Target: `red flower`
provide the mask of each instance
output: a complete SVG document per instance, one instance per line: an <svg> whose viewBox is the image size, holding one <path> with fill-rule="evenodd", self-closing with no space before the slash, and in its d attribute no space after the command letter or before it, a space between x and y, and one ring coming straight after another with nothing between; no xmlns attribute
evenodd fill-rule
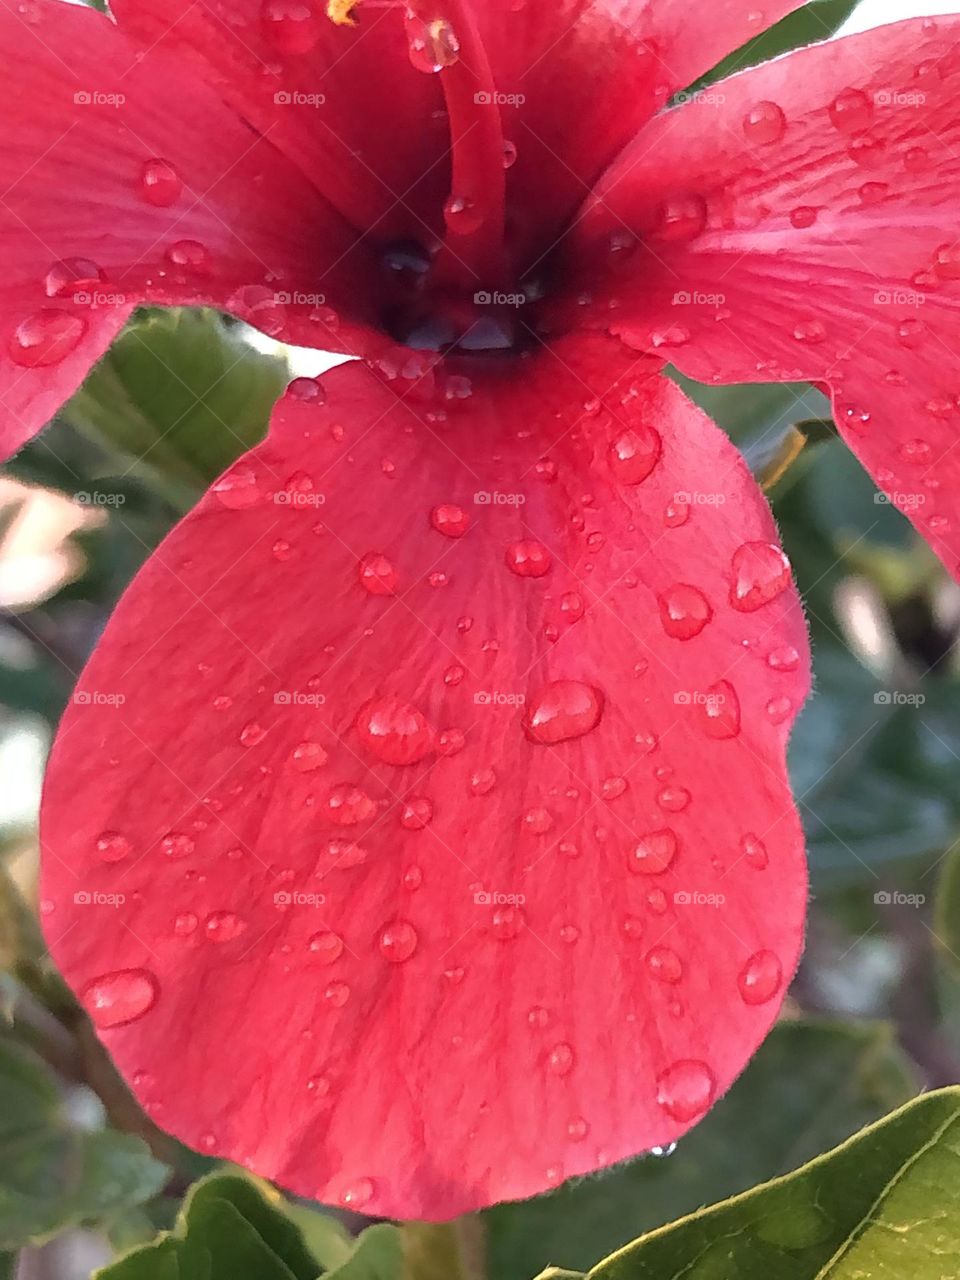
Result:
<svg viewBox="0 0 960 1280"><path fill-rule="evenodd" d="M730 1084L772 1022L800 951L806 889L801 836L783 765L788 729L809 687L802 614L766 503L730 442L659 373L665 356L701 380L812 379L832 388L840 429L885 489L924 488L921 529L955 567L957 375L958 20L914 21L794 54L662 112L670 97L798 0L716 0L692 21L687 0L616 4L456 0L363 10L357 27L328 23L316 1L115 0L116 21L45 0L0 9L7 129L2 149L4 432L13 448L49 419L138 302L215 303L289 340L367 357L289 388L266 440L228 471L152 557L118 607L60 729L48 777L43 827L49 945L151 1116L195 1146L242 1162L303 1194L389 1215L439 1218L540 1189L680 1136Z"/></svg>

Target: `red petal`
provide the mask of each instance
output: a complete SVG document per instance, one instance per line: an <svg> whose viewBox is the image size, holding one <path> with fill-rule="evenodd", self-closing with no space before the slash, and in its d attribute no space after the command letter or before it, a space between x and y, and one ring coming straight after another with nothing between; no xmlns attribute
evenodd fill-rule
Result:
<svg viewBox="0 0 960 1280"><path fill-rule="evenodd" d="M50 419L102 353L138 302L209 302L228 307L275 332L288 315L299 340L335 349L342 345L326 308L285 306L276 300L283 290L314 288L332 303L363 288L359 265L342 257L353 238L299 172L228 110L215 93L158 48L146 55L98 12L45 0L31 0L23 11L0 5L0 73L6 88L5 142L0 150L0 229L6 259L0 289L0 368L2 407L0 453L10 453Z"/></svg>
<svg viewBox="0 0 960 1280"><path fill-rule="evenodd" d="M512 233L519 240L518 255L551 244L601 172L646 120L679 90L691 84L726 55L799 6L804 0L779 0L759 6L751 0L717 0L691 21L689 0L648 0L597 4L594 0L548 0L517 5L514 0L484 0L473 4L500 96L504 135L517 150L508 178Z"/></svg>
<svg viewBox="0 0 960 1280"><path fill-rule="evenodd" d="M449 188L449 137L439 77L415 70L408 55L402 5L365 10L357 26L337 26L325 17L326 0L231 0L228 5L197 4L194 0L118 0L112 7L122 29L153 47L161 47L216 90L237 112L307 173L317 187L358 228L374 227L377 237L425 239L426 221L439 219Z"/></svg>
<svg viewBox="0 0 960 1280"><path fill-rule="evenodd" d="M625 225L646 239L631 252L615 254L594 300L591 322L609 325L611 299L616 298L615 323L610 326L638 348L666 348L679 368L704 382L799 380L829 384L839 430L877 482L912 519L953 573L960 573L960 455L954 447L960 420L960 356L956 352L957 315L960 307L960 249L957 242L957 203L960 202L960 18L909 21L804 50L716 86L717 102L692 102L654 122L610 169L578 232L580 251L595 263L600 244L606 257L610 233L622 245ZM672 211L683 239L668 241L664 211ZM700 211L677 223L681 209Z"/></svg>
<svg viewBox="0 0 960 1280"><path fill-rule="evenodd" d="M120 604L62 723L47 780L44 815L46 927L53 952L151 1116L194 1145L240 1161L306 1195L396 1217L441 1218L543 1188L677 1137L731 1084L773 1019L798 955L805 901L802 840L783 765L789 722L808 690L806 639L798 599L783 573L774 524L754 481L726 438L665 379L608 341L568 344L508 371L477 365L471 396L405 399L356 362L329 373L325 406L285 396L267 441L231 470L157 551ZM663 438L659 462L639 484L621 483L611 462L620 433L649 431ZM521 541L548 549L551 567L540 577L516 572L503 550ZM430 518L439 505L469 515L467 531L451 539ZM393 578L386 594L357 571L373 552ZM664 600L671 619L697 618L688 635L661 620Z"/></svg>

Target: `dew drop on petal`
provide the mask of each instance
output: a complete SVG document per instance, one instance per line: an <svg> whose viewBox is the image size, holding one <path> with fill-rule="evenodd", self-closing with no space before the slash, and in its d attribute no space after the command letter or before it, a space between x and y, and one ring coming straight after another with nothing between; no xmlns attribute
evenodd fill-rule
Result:
<svg viewBox="0 0 960 1280"><path fill-rule="evenodd" d="M581 736L592 730L599 722L603 713L604 699L599 689L577 680L559 680L545 685L525 706L524 731L531 741L550 745Z"/></svg>
<svg viewBox="0 0 960 1280"><path fill-rule="evenodd" d="M713 610L702 591L690 584L678 583L667 588L658 598L662 626L667 635L680 640L688 640L698 635L712 618Z"/></svg>
<svg viewBox="0 0 960 1280"><path fill-rule="evenodd" d="M81 992L81 1000L95 1025L101 1029L108 1029L132 1022L144 1015L155 1005L159 995L159 984L154 974L143 968L132 968L105 973L86 983Z"/></svg>
<svg viewBox="0 0 960 1280"><path fill-rule="evenodd" d="M768 719L775 724L783 723L789 716L793 708L793 701L789 697L783 696L769 700L765 709Z"/></svg>
<svg viewBox="0 0 960 1280"><path fill-rule="evenodd" d="M738 987L745 1004L758 1005L771 1000L780 990L782 983L782 968L780 960L771 950L761 950L751 956L738 975Z"/></svg>
<svg viewBox="0 0 960 1280"><path fill-rule="evenodd" d="M323 404L326 399L326 393L318 378L308 377L296 377L288 385L284 394L285 398L291 400L303 403ZM310 490L313 487L311 481Z"/></svg>
<svg viewBox="0 0 960 1280"><path fill-rule="evenodd" d="M503 143L503 167L507 169L511 168L516 161L518 153L516 144L509 140L505 139Z"/></svg>
<svg viewBox="0 0 960 1280"><path fill-rule="evenodd" d="M370 1178L359 1178L352 1182L343 1189L339 1196L339 1201L342 1206L355 1210L362 1210L364 1206L368 1204L374 1195L374 1184Z"/></svg>
<svg viewBox="0 0 960 1280"><path fill-rule="evenodd" d="M361 558L358 565L358 574L361 585L373 596L390 596L396 593L399 583L399 576L393 564L382 553L370 552Z"/></svg>
<svg viewBox="0 0 960 1280"><path fill-rule="evenodd" d="M345 1006L349 999L351 994L349 985L342 982L334 982L327 986L323 993L323 997L327 1004L334 1008L341 1008Z"/></svg>
<svg viewBox="0 0 960 1280"><path fill-rule="evenodd" d="M223 506L231 510L241 510L254 506L262 500L262 496L255 473L251 467L242 464L232 469L213 484L212 491Z"/></svg>
<svg viewBox="0 0 960 1280"><path fill-rule="evenodd" d="M185 239L176 242L169 246L165 252L165 257L168 263L183 270L203 274L210 270L211 264L210 254L206 247L197 240Z"/></svg>
<svg viewBox="0 0 960 1280"><path fill-rule="evenodd" d="M769 667L773 670L783 672L792 672L799 667L801 659L799 652L793 646L782 646L770 651L766 660Z"/></svg>
<svg viewBox="0 0 960 1280"><path fill-rule="evenodd" d="M699 236L706 226L707 218L707 206L702 196L695 194L670 198L659 207L656 234L662 240L673 242L689 241Z"/></svg>
<svg viewBox="0 0 960 1280"><path fill-rule="evenodd" d="M86 330L86 321L76 314L53 308L44 308L31 315L19 324L11 336L8 348L10 356L14 363L23 368L43 368L58 364L77 346Z"/></svg>
<svg viewBox="0 0 960 1280"><path fill-rule="evenodd" d="M400 815L400 825L409 830L420 830L426 827L433 817L433 804L426 796L413 796L406 799Z"/></svg>
<svg viewBox="0 0 960 1280"><path fill-rule="evenodd" d="M308 940L308 948L311 954L322 964L326 965L334 963L341 955L344 949L344 943L342 937L334 932L326 930L313 935Z"/></svg>
<svg viewBox="0 0 960 1280"><path fill-rule="evenodd" d="M856 133L866 128L870 123L873 110L871 102L865 93L856 89L846 89L835 98L829 108L830 118L835 128L846 134Z"/></svg>
<svg viewBox="0 0 960 1280"><path fill-rule="evenodd" d="M369 753L385 763L402 766L422 760L434 750L434 731L424 715L416 706L399 698L386 696L373 699L363 705L356 717L355 726L359 739Z"/></svg>
<svg viewBox="0 0 960 1280"><path fill-rule="evenodd" d="M183 188L182 180L173 165L161 158L156 157L148 160L142 166L139 177L139 191L143 198L153 206L166 208L174 204L180 196Z"/></svg>
<svg viewBox="0 0 960 1280"><path fill-rule="evenodd" d="M642 837L631 851L628 860L629 869L638 874L659 874L669 869L677 854L679 845L676 835L671 829L667 828L651 832Z"/></svg>
<svg viewBox="0 0 960 1280"><path fill-rule="evenodd" d="M655 947L647 954L645 962L647 969L653 977L660 981L672 984L679 983L683 976L683 964L676 952L669 947Z"/></svg>
<svg viewBox="0 0 960 1280"><path fill-rule="evenodd" d="M434 529L450 538L460 538L465 534L469 526L470 520L469 514L460 506L453 504L440 504L432 509L430 519Z"/></svg>
<svg viewBox="0 0 960 1280"><path fill-rule="evenodd" d="M750 542L741 545L734 553L732 560L734 583L731 590L730 603L740 612L752 612L773 600L785 591L790 582L790 564L782 550L770 543Z"/></svg>
<svg viewBox="0 0 960 1280"><path fill-rule="evenodd" d="M239 740L242 745L249 748L258 745L266 736L267 730L257 722L251 721L243 726L240 733Z"/></svg>
<svg viewBox="0 0 960 1280"><path fill-rule="evenodd" d="M567 1043L561 1042L553 1046L549 1053L547 1063L549 1071L553 1074L562 1077L568 1075L572 1070L575 1064L575 1054L573 1048Z"/></svg>
<svg viewBox="0 0 960 1280"><path fill-rule="evenodd" d="M234 940L244 933L247 927L246 921L235 913L230 911L220 911L211 913L206 919L204 926L206 937L214 943L226 943Z"/></svg>
<svg viewBox="0 0 960 1280"><path fill-rule="evenodd" d="M728 681L722 680L707 688L703 699L697 705L697 713L700 725L707 737L716 740L734 739L739 733L741 724L741 710L738 696L733 686Z"/></svg>
<svg viewBox="0 0 960 1280"><path fill-rule="evenodd" d="M378 941L379 949L384 958L393 963L402 963L410 958L416 951L418 944L418 935L413 925L406 920L396 920L385 926L380 933Z"/></svg>
<svg viewBox="0 0 960 1280"><path fill-rule="evenodd" d="M703 1114L712 1104L716 1091L716 1080L710 1068L703 1061L686 1059L675 1062L657 1078L657 1100L662 1109L672 1118L680 1122L687 1122Z"/></svg>
<svg viewBox="0 0 960 1280"><path fill-rule="evenodd" d="M662 440L658 432L651 427L639 426L622 431L610 444L608 454L612 473L618 482L628 485L641 484L653 471L661 455L662 449Z"/></svg>
<svg viewBox="0 0 960 1280"><path fill-rule="evenodd" d="M469 784L471 792L476 795L487 795L496 785L497 777L495 771L491 768L478 770L472 774Z"/></svg>
<svg viewBox="0 0 960 1280"><path fill-rule="evenodd" d="M516 576L539 578L545 576L550 570L552 563L552 557L548 549L540 542L533 540L522 540L509 545L504 556L507 566Z"/></svg>
<svg viewBox="0 0 960 1280"><path fill-rule="evenodd" d="M96 843L96 847L99 858L106 863L115 863L127 857L133 851L130 841L120 833L113 831L108 831L101 834Z"/></svg>
<svg viewBox="0 0 960 1280"><path fill-rule="evenodd" d="M291 754L291 763L294 769L303 773L312 772L322 767L327 763L328 755L324 748L315 742L305 741L296 746Z"/></svg>
<svg viewBox="0 0 960 1280"><path fill-rule="evenodd" d="M164 855L171 859L177 859L185 857L192 853L195 847L195 840L187 833L172 831L163 837L160 847Z"/></svg>
<svg viewBox="0 0 960 1280"><path fill-rule="evenodd" d="M491 922L494 935L501 940L511 940L517 937L523 928L524 922L523 914L519 906L507 905L496 909L493 913Z"/></svg>
<svg viewBox="0 0 960 1280"><path fill-rule="evenodd" d="M73 257L53 262L44 279L44 291L48 297L60 297L93 289L105 279L104 272L96 263L88 259Z"/></svg>
<svg viewBox="0 0 960 1280"><path fill-rule="evenodd" d="M426 21L408 9L405 18L405 23L410 61L416 70L429 74L435 74L455 64L459 58L460 46L459 40L451 23L442 17Z"/></svg>
<svg viewBox="0 0 960 1280"><path fill-rule="evenodd" d="M752 833L746 833L740 841L740 848L746 863L757 870L763 870L768 866L769 860L768 852L765 843Z"/></svg>
<svg viewBox="0 0 960 1280"><path fill-rule="evenodd" d="M333 787L326 800L324 810L328 818L336 824L342 826L351 826L370 819L376 812L376 805L369 795L354 784L344 783Z"/></svg>
<svg viewBox="0 0 960 1280"><path fill-rule="evenodd" d="M192 935L200 922L196 914L192 912L182 912L175 917L174 924L174 932L176 936L184 937Z"/></svg>
<svg viewBox="0 0 960 1280"><path fill-rule="evenodd" d="M754 106L743 119L742 126L744 134L749 142L756 145L766 145L781 140L786 128L786 118L782 109L777 103L770 101L761 101Z"/></svg>

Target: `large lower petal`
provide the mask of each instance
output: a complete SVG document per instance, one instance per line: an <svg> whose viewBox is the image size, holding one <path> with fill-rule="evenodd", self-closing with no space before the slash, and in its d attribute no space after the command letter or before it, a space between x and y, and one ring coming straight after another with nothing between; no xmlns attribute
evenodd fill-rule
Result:
<svg viewBox="0 0 960 1280"><path fill-rule="evenodd" d="M50 0L32 0L25 6L0 6L0 69L5 87L5 128L0 153L0 227L5 261L0 286L0 454L10 453L46 423L86 374L138 302L205 302L228 307L266 329L336 350L344 338L330 309L347 301L363 315L367 305L365 269L353 235L297 169L223 104L218 95L158 48L145 53L99 12Z"/></svg>
<svg viewBox="0 0 960 1280"><path fill-rule="evenodd" d="M713 93L653 122L605 175L576 232L578 254L591 263L596 287L586 322L608 326L640 349L658 349L694 378L715 382L809 379L830 384L838 427L877 482L911 518L954 573L960 566L960 358L956 341L960 310L960 245L956 210L960 201L960 116L955 108L960 81L960 17L908 21L799 52L719 84Z"/></svg>
<svg viewBox="0 0 960 1280"><path fill-rule="evenodd" d="M573 343L510 367L416 382L419 357L392 363L393 384L352 363L314 383L296 382L278 407L268 440L237 464L159 548L121 602L64 716L48 773L42 825L46 932L55 958L91 1013L110 1052L155 1120L201 1149L235 1159L305 1195L397 1217L443 1218L501 1199L523 1196L680 1136L734 1080L774 1017L800 951L806 891L801 836L783 765L788 728L808 688L804 622L767 506L730 442L661 375L605 339L597 350Z"/></svg>

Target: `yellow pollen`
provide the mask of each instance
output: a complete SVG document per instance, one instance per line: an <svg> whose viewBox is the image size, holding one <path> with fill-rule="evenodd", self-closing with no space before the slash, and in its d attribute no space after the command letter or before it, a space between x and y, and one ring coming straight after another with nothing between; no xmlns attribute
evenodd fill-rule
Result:
<svg viewBox="0 0 960 1280"><path fill-rule="evenodd" d="M328 0L326 11L328 18L336 25L357 25L357 20L353 15L353 11L358 5L361 0Z"/></svg>

